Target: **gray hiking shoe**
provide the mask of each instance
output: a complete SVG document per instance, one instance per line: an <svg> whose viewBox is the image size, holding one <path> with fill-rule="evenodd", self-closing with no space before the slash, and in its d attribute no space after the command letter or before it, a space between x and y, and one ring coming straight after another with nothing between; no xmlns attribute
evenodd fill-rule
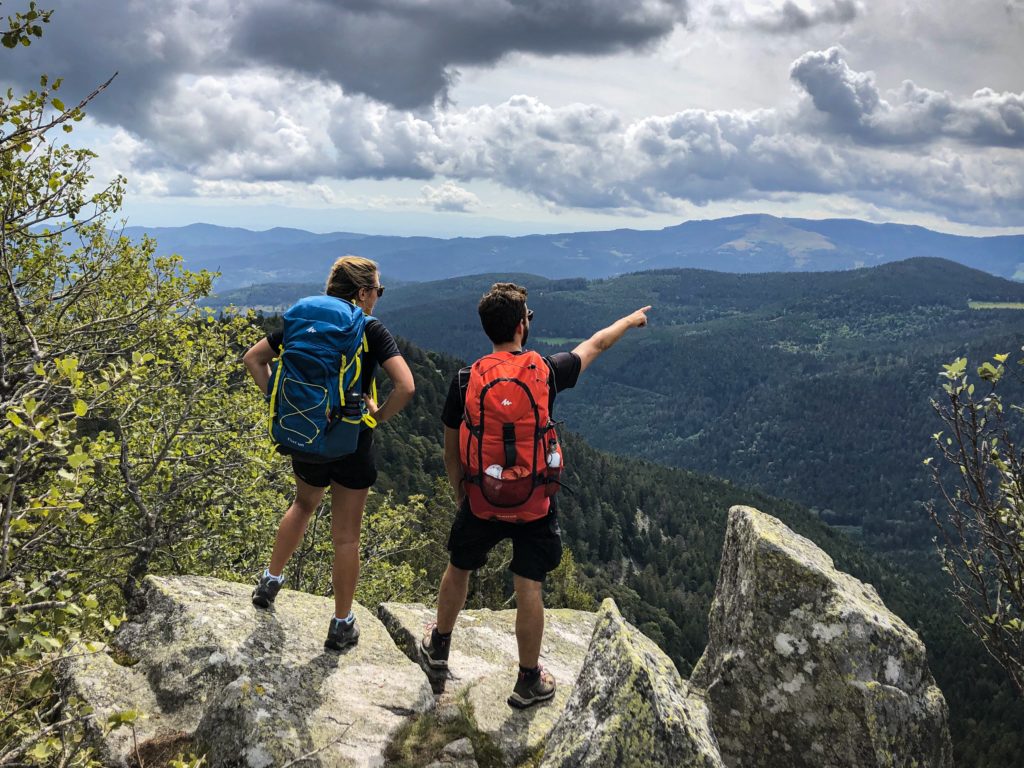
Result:
<svg viewBox="0 0 1024 768"><path fill-rule="evenodd" d="M265 609L270 608L274 602L277 595L283 585L284 580L274 579L265 573L260 579L252 594L252 602L254 606Z"/></svg>
<svg viewBox="0 0 1024 768"><path fill-rule="evenodd" d="M554 676L538 665L536 672L532 674L521 670L512 694L506 702L511 706L518 709L525 709L542 702L548 701L554 697L556 688Z"/></svg>
<svg viewBox="0 0 1024 768"><path fill-rule="evenodd" d="M439 635L436 630L436 624L430 624L427 628L425 634L419 642L418 650L421 661L431 672L442 672L448 669L448 659L450 647L450 635L446 638Z"/></svg>
<svg viewBox="0 0 1024 768"><path fill-rule="evenodd" d="M350 622L346 622L333 617L329 626L328 636L324 644L324 649L335 651L340 651L345 649L358 643L360 632L355 619Z"/></svg>

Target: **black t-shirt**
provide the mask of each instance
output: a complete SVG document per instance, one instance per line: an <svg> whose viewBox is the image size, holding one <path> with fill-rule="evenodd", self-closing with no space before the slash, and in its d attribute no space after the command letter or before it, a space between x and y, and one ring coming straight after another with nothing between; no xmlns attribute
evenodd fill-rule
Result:
<svg viewBox="0 0 1024 768"><path fill-rule="evenodd" d="M362 375L362 391L369 393L376 367L394 356L402 355L393 337L378 319L374 318L368 321L365 327L368 348L368 352L363 356ZM277 331L267 335L267 341L276 353L280 353L283 343L284 336L283 331Z"/></svg>
<svg viewBox="0 0 1024 768"><path fill-rule="evenodd" d="M580 358L574 352L561 352L543 358L549 367L551 376L549 383L549 413L552 413L555 395L562 390L574 387L577 382L581 366ZM458 372L452 380L440 419L447 428L458 429L462 423L465 406L464 393L459 380L468 381L463 372L468 372L468 368Z"/></svg>

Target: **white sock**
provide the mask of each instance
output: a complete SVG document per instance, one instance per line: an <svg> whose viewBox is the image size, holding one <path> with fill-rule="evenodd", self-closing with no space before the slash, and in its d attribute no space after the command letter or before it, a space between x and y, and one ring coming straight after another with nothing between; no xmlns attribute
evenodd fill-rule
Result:
<svg viewBox="0 0 1024 768"><path fill-rule="evenodd" d="M264 576L272 579L282 584L285 579L283 575L278 575L270 574L269 567L265 569Z"/></svg>
<svg viewBox="0 0 1024 768"><path fill-rule="evenodd" d="M346 617L342 618L335 616L334 621L349 624L353 622L355 617L352 611L350 610Z"/></svg>

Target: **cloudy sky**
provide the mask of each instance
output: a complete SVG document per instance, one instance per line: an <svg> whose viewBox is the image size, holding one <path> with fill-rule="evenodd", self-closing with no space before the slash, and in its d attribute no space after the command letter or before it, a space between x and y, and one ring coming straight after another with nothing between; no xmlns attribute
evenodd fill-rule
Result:
<svg viewBox="0 0 1024 768"><path fill-rule="evenodd" d="M119 73L111 87L94 101L78 138L101 153L96 175L124 174L130 182L125 212L130 224L161 226L203 221L226 225L449 235L666 226L684 220L753 212L908 222L961 233L1024 232L1024 0L543 0L61 0L42 40L20 51L0 50L0 82L22 88L38 82L39 72L65 76L64 101ZM21 5L5 0L5 14Z"/></svg>

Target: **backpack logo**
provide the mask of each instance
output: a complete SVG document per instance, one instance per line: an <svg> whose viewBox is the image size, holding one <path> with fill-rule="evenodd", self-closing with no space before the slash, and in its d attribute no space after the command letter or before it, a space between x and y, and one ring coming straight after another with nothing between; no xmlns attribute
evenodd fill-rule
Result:
<svg viewBox="0 0 1024 768"><path fill-rule="evenodd" d="M506 398L501 403L501 405L507 407L513 404L512 401L511 401Z"/></svg>
<svg viewBox="0 0 1024 768"><path fill-rule="evenodd" d="M304 332L307 333L317 333L316 329L312 327L310 327Z"/></svg>

